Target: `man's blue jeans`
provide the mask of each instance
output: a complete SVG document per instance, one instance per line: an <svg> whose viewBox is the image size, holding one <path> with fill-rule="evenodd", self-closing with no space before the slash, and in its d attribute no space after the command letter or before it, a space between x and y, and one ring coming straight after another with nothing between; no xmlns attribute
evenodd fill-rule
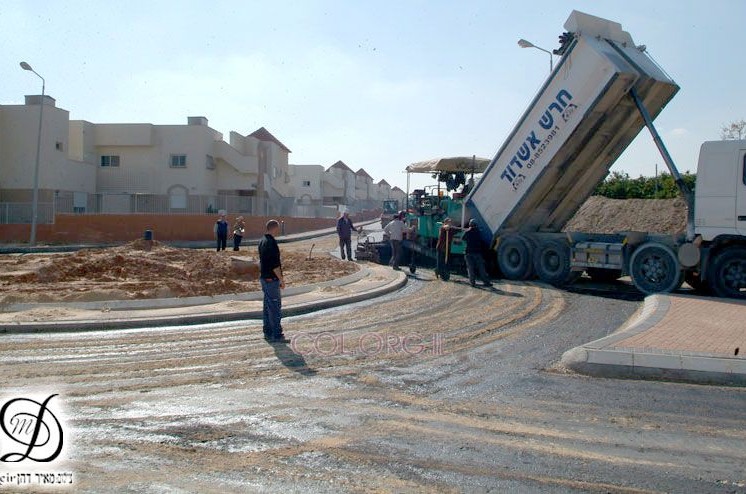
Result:
<svg viewBox="0 0 746 494"><path fill-rule="evenodd" d="M279 280L267 280L263 278L260 280L264 295L263 304L263 325L264 333L266 337L275 339L283 336L281 324L281 292Z"/></svg>

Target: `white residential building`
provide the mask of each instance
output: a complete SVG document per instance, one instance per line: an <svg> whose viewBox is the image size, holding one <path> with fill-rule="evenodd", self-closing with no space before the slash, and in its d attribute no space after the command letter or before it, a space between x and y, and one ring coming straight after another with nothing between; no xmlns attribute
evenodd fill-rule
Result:
<svg viewBox="0 0 746 494"><path fill-rule="evenodd" d="M391 199L391 186L384 178L377 183L378 189L378 197L379 201L382 201Z"/></svg>
<svg viewBox="0 0 746 494"><path fill-rule="evenodd" d="M231 131L228 143L222 139L224 135L209 127L206 117L189 117L186 125L120 124L98 124L81 120L69 121L69 112L56 107L54 98L45 95L43 104L39 181L40 221L49 221L53 212L175 212L210 213L224 208L233 213L293 215L295 202L295 191L288 172L288 148L263 127L246 136ZM31 201L41 96L27 96L24 105L0 105L0 203L5 205L5 222L27 222L31 216L26 211Z"/></svg>
<svg viewBox="0 0 746 494"><path fill-rule="evenodd" d="M57 107L52 96L26 96L25 105L0 105L0 223L30 222L34 169L40 110L43 104L39 184L39 222L51 222L55 212L82 213L215 213L220 210L236 213L266 215L335 216L340 207L353 211L381 207L381 201L398 194L384 179L376 183L362 167L356 172L340 160L326 169L320 165L288 165L288 157L291 151L264 127L248 135L230 132L227 141L202 116L188 117L185 125L156 125L148 123L94 123L83 120L70 120L68 111Z"/></svg>
<svg viewBox="0 0 746 494"><path fill-rule="evenodd" d="M372 177L361 167L356 173L342 161L338 161L325 170L321 165L289 165L291 183L295 188L297 199L297 207L304 211L319 211L320 206L327 208L342 208L352 211L380 208L384 200L396 198L403 204L404 192L399 189L392 190L390 185L384 180L375 183ZM329 210L325 209L323 215L330 215Z"/></svg>

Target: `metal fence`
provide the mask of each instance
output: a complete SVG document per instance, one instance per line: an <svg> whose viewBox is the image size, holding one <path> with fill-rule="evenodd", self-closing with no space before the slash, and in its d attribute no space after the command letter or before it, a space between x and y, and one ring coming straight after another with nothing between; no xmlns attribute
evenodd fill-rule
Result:
<svg viewBox="0 0 746 494"><path fill-rule="evenodd" d="M32 203L5 202L0 204L0 224L30 224L32 221ZM42 224L49 224L54 222L54 204L46 202L38 202L37 223Z"/></svg>
<svg viewBox="0 0 746 494"><path fill-rule="evenodd" d="M60 213L95 214L214 214L223 209L231 214L238 213L250 215L257 210L256 204L257 198L249 196L221 195L212 196L200 195L168 195L117 193L85 194L81 195L68 193L58 195L55 199L55 212Z"/></svg>

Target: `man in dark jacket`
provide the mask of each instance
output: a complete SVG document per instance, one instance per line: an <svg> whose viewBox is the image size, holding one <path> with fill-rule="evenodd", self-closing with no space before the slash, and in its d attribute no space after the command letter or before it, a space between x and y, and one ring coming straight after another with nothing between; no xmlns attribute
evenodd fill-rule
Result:
<svg viewBox="0 0 746 494"><path fill-rule="evenodd" d="M491 287L492 285L486 270L484 258L484 244L480 235L476 220L470 219L468 227L463 235L463 239L466 243L465 256L469 280L472 286L476 286L476 277L479 276L485 287Z"/></svg>
<svg viewBox="0 0 746 494"><path fill-rule="evenodd" d="M336 228L339 238L341 257L344 261L345 257L345 249L348 260L352 261L351 240L352 231L355 229L347 211L345 211L342 216L338 219Z"/></svg>
<svg viewBox="0 0 746 494"><path fill-rule="evenodd" d="M285 343L289 341L284 337L281 322L281 289L285 288L279 248L274 237L279 234L280 226L276 220L269 220L266 225L266 232L258 246L260 262L260 281L264 295L263 312L263 324L264 336L267 341L275 343Z"/></svg>
<svg viewBox="0 0 746 494"><path fill-rule="evenodd" d="M225 218L225 214L221 214L214 227L214 232L216 236L217 244L217 251L225 250L227 242L228 228L228 223Z"/></svg>

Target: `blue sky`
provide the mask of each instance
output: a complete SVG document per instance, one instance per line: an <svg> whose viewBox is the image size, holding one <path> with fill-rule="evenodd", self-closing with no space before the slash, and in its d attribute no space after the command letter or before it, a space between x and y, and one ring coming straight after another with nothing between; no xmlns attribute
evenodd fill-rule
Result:
<svg viewBox="0 0 746 494"><path fill-rule="evenodd" d="M746 66L743 62L746 1L476 1L217 1L205 2L189 1L1 1L0 6L1 105L22 103L24 94L39 93L39 80L17 65L24 59L47 79L47 92L76 119L100 122L186 123L187 115L205 115L212 127L226 135L232 130L246 134L264 125L291 149L290 163L328 165L340 159L355 169L363 167L374 177L405 188L404 166L414 161L452 155L493 156L548 74L548 54L516 46L523 37L551 51L572 8L620 22L638 44L646 44L649 52L679 84L682 89L655 122L681 170L695 170L700 142L718 138L721 125L746 116ZM644 131L613 168L635 174L653 175L655 163L664 166L648 134Z"/></svg>

